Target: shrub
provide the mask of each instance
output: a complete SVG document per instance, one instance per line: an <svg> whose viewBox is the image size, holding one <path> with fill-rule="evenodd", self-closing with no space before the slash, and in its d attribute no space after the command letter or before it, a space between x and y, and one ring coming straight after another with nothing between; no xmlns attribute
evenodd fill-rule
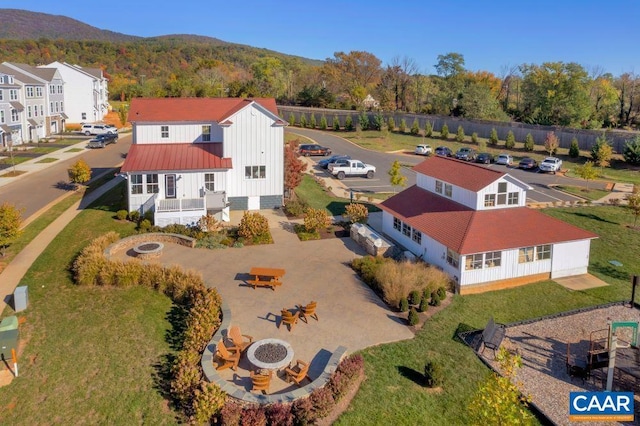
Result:
<svg viewBox="0 0 640 426"><path fill-rule="evenodd" d="M408 318L408 324L411 326L418 324L419 320L419 316L415 308L412 307L409 311Z"/></svg>
<svg viewBox="0 0 640 426"><path fill-rule="evenodd" d="M431 294L431 305L436 306L440 306L441 302L440 298L437 291L433 291Z"/></svg>
<svg viewBox="0 0 640 426"><path fill-rule="evenodd" d="M267 406L266 411L266 416L268 424L272 425L283 426L294 426L294 417L291 411L291 405L289 404L276 403L271 405Z"/></svg>
<svg viewBox="0 0 640 426"><path fill-rule="evenodd" d="M288 200L284 207L286 213L292 216L302 216L307 208L307 203L298 198Z"/></svg>
<svg viewBox="0 0 640 426"><path fill-rule="evenodd" d="M130 211L128 216L130 221L134 222L138 222L140 218L140 212L138 210Z"/></svg>
<svg viewBox="0 0 640 426"><path fill-rule="evenodd" d="M408 299L410 304L413 305L417 305L419 304L421 299L420 292L416 290L414 290L409 293L409 297Z"/></svg>
<svg viewBox="0 0 640 426"><path fill-rule="evenodd" d="M267 218L257 212L245 212L238 227L238 235L255 242L264 240L269 238L269 226Z"/></svg>
<svg viewBox="0 0 640 426"><path fill-rule="evenodd" d="M314 416L318 419L325 417L331 412L335 405L335 401L332 394L331 390L327 387L323 387L314 390L309 397L313 406Z"/></svg>
<svg viewBox="0 0 640 426"><path fill-rule="evenodd" d="M188 409L189 405L194 398L196 390L200 387L202 373L200 369L200 354L193 351L180 351L177 356L176 361L172 367L171 393L182 409Z"/></svg>
<svg viewBox="0 0 640 426"><path fill-rule="evenodd" d="M322 229L329 227L331 224L331 218L328 213L326 209L316 209L308 207L305 213L304 224L307 232L316 232Z"/></svg>
<svg viewBox="0 0 640 426"><path fill-rule="evenodd" d="M510 130L508 131L505 143L505 148L509 149L513 149L515 146L516 141L515 138L514 133Z"/></svg>
<svg viewBox="0 0 640 426"><path fill-rule="evenodd" d="M359 275L365 283L375 290L379 290L379 286L376 278L376 274L379 267L386 261L382 258L370 256L365 256L361 258L357 258L352 261L352 267Z"/></svg>
<svg viewBox="0 0 640 426"><path fill-rule="evenodd" d="M473 132L471 136L471 139L473 143L478 144L479 142L479 140L477 132ZM486 150L486 145L485 148Z"/></svg>
<svg viewBox="0 0 640 426"><path fill-rule="evenodd" d="M221 421L222 425L227 426L239 426L241 421L242 413L242 406L234 402L227 401L222 408L220 413Z"/></svg>
<svg viewBox="0 0 640 426"><path fill-rule="evenodd" d="M203 231L209 233L217 232L221 230L222 224L217 220L216 220L214 216L210 214L206 214L201 217L198 221L197 226L199 228Z"/></svg>
<svg viewBox="0 0 640 426"><path fill-rule="evenodd" d="M124 210L118 210L116 214L116 218L119 220L126 220L127 218L128 213L127 211L123 209Z"/></svg>
<svg viewBox="0 0 640 426"><path fill-rule="evenodd" d="M324 114L321 116L319 128L322 130L326 130L328 126L327 120Z"/></svg>
<svg viewBox="0 0 640 426"><path fill-rule="evenodd" d="M478 150L481 152L485 152L487 149L487 144L486 140L483 139L478 142Z"/></svg>
<svg viewBox="0 0 640 426"><path fill-rule="evenodd" d="M418 310L421 312L427 312L429 304L429 298L423 295L420 300L420 302Z"/></svg>
<svg viewBox="0 0 640 426"><path fill-rule="evenodd" d="M401 119L401 121L398 129L400 133L405 133L406 131L407 126L406 121L405 119Z"/></svg>
<svg viewBox="0 0 640 426"><path fill-rule="evenodd" d="M349 203L345 208L345 212L343 216L351 223L366 223L368 218L368 211L367 207L363 204L357 203Z"/></svg>
<svg viewBox="0 0 640 426"><path fill-rule="evenodd" d="M412 263L410 262L396 262L390 260L381 264L376 270L376 280L379 284L383 299L391 306L398 306L401 298L405 297L413 290L421 290L427 286L430 292L435 291L438 285L445 285L448 281L446 274L421 262Z"/></svg>
<svg viewBox="0 0 640 426"><path fill-rule="evenodd" d="M373 117L373 126L374 130L382 131L385 125L385 121L384 117L380 112Z"/></svg>
<svg viewBox="0 0 640 426"><path fill-rule="evenodd" d="M534 150L534 145L535 145L533 137L530 132L526 136L524 144L524 150L530 152Z"/></svg>
<svg viewBox="0 0 640 426"><path fill-rule="evenodd" d="M294 113L290 113L288 122L291 126L295 126L296 125L296 121Z"/></svg>
<svg viewBox="0 0 640 426"><path fill-rule="evenodd" d="M440 131L440 135L442 139L446 140L448 139L449 131L447 124L445 122L442 127Z"/></svg>
<svg viewBox="0 0 640 426"><path fill-rule="evenodd" d="M578 158L580 154L579 148L578 141L576 137L572 137L571 143L568 154L572 158Z"/></svg>
<svg viewBox="0 0 640 426"><path fill-rule="evenodd" d="M387 124L388 130L392 132L396 130L396 127L394 118L391 116L389 116Z"/></svg>
<svg viewBox="0 0 640 426"><path fill-rule="evenodd" d="M425 385L428 387L438 387L442 385L444 381L444 372L442 367L440 363L435 361L426 361L424 369L424 373Z"/></svg>
<svg viewBox="0 0 640 426"><path fill-rule="evenodd" d="M251 407L245 408L242 412L242 426L267 426L267 420L265 411L262 406L257 406L255 407Z"/></svg>
<svg viewBox="0 0 640 426"><path fill-rule="evenodd" d="M420 128L419 125L417 118L415 118L413 122L411 127L410 132L413 135L419 135Z"/></svg>
<svg viewBox="0 0 640 426"><path fill-rule="evenodd" d="M457 129L456 137L456 141L459 142L463 142L465 138L465 133L463 128L460 124Z"/></svg>
<svg viewBox="0 0 640 426"><path fill-rule="evenodd" d="M359 354L355 354L346 358L338 365L337 370L343 374L351 380L352 380L361 374L364 370L364 358Z"/></svg>
<svg viewBox="0 0 640 426"><path fill-rule="evenodd" d="M305 114L301 114L300 117L300 127L305 128L307 127L307 119Z"/></svg>
<svg viewBox="0 0 640 426"><path fill-rule="evenodd" d="M406 297L402 297L400 300L399 304L399 308L400 312L407 312L409 309L409 303Z"/></svg>
<svg viewBox="0 0 640 426"><path fill-rule="evenodd" d="M432 137L433 135L433 126L431 122L427 121L425 127L425 136L428 137Z"/></svg>
<svg viewBox="0 0 640 426"><path fill-rule="evenodd" d="M309 126L310 128L315 129L317 125L316 118L314 113L311 113L310 117Z"/></svg>
<svg viewBox="0 0 640 426"><path fill-rule="evenodd" d="M335 131L339 131L340 129L340 121L338 116L336 115L334 115L332 124L333 126L333 130Z"/></svg>
<svg viewBox="0 0 640 426"><path fill-rule="evenodd" d="M313 424L316 419L314 412L313 402L309 398L301 398L294 401L292 405L291 410L296 420L296 424L301 425L309 425Z"/></svg>
<svg viewBox="0 0 640 426"><path fill-rule="evenodd" d="M217 414L224 405L226 398L226 393L221 390L218 386L212 383L202 382L200 388L196 390L193 403L193 419L199 424L208 424L216 413Z"/></svg>
<svg viewBox="0 0 640 426"><path fill-rule="evenodd" d="M441 286L437 288L437 293L440 300L444 300L446 297L446 291L445 287Z"/></svg>
<svg viewBox="0 0 640 426"><path fill-rule="evenodd" d="M489 140L492 145L497 145L499 140L498 137L497 130L494 128L492 128Z"/></svg>
<svg viewBox="0 0 640 426"><path fill-rule="evenodd" d="M75 184L83 184L87 182L91 179L91 169L84 159L80 159L74 163L68 171L68 175L71 182Z"/></svg>
<svg viewBox="0 0 640 426"><path fill-rule="evenodd" d="M626 141L623 150L623 156L626 162L636 165L640 164L640 136L636 136L634 139Z"/></svg>
<svg viewBox="0 0 640 426"><path fill-rule="evenodd" d="M348 131L352 131L354 130L353 119L351 115L348 115L345 120L345 130Z"/></svg>
<svg viewBox="0 0 640 426"><path fill-rule="evenodd" d="M150 232L150 230L152 226L151 222L147 219L144 219L139 223L138 228L139 232L144 233Z"/></svg>

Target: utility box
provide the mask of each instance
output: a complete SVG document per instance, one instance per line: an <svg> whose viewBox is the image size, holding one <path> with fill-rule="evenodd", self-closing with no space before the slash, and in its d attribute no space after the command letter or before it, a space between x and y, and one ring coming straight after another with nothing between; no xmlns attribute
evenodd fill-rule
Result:
<svg viewBox="0 0 640 426"><path fill-rule="evenodd" d="M5 360L10 361L12 358L12 349L18 351L19 330L17 329L2 331L0 333L0 356Z"/></svg>
<svg viewBox="0 0 640 426"><path fill-rule="evenodd" d="M17 316L13 315L15 316L4 317L0 323L0 332L9 330L13 330L18 328L18 320Z"/></svg>
<svg viewBox="0 0 640 426"><path fill-rule="evenodd" d="M28 286L21 286L16 288L13 294L14 310L15 312L19 312L25 310L28 304Z"/></svg>

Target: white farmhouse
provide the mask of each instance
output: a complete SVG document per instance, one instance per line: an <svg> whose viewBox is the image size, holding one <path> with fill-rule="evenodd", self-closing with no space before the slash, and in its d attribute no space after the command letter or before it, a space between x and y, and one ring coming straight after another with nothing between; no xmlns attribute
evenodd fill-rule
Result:
<svg viewBox="0 0 640 426"><path fill-rule="evenodd" d="M426 262L438 266L452 276L461 295L516 286L537 281L587 273L591 240L597 235L525 207L528 185L506 173L458 160L435 156L413 167L418 176L416 184L383 202L383 232Z"/></svg>
<svg viewBox="0 0 640 426"><path fill-rule="evenodd" d="M133 125L133 142L121 170L127 177L129 210L138 210L142 214L152 211L155 225L164 226L172 223L193 224L208 212L223 221L229 221L229 210L250 210L267 209L281 206L284 186L284 127L288 124L277 116L275 99L208 98L164 98L160 99L134 98L130 105L128 121Z"/></svg>
<svg viewBox="0 0 640 426"><path fill-rule="evenodd" d="M108 112L108 82L101 69L97 68L84 67L56 61L44 66L47 68L56 68L64 81L64 95L65 113L68 117L68 123L96 122L102 120Z"/></svg>

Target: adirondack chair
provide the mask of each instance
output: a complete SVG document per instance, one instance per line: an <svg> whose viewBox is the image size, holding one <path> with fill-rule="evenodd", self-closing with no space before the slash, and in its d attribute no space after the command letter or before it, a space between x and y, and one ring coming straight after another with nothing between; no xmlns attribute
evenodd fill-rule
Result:
<svg viewBox="0 0 640 426"><path fill-rule="evenodd" d="M252 387L251 391L261 391L265 394L269 392L269 389L272 376L272 372L270 370L267 374L263 373L259 373L251 371L250 373L250 377L252 381Z"/></svg>
<svg viewBox="0 0 640 426"><path fill-rule="evenodd" d="M253 337L251 336L242 334L240 328L237 326L233 326L228 330L228 334L227 336L233 344L233 348L237 348L241 352L245 350L253 341Z"/></svg>
<svg viewBox="0 0 640 426"><path fill-rule="evenodd" d="M311 317L313 318L317 321L319 321L318 316L316 312L317 302L313 301L306 305L307 306L297 305L297 307L300 312L300 319L301 319L307 323L308 323L307 317Z"/></svg>
<svg viewBox="0 0 640 426"><path fill-rule="evenodd" d="M280 323L280 324L284 324L288 326L288 330L291 331L293 327L298 321L299 315L300 315L300 311L296 311L295 314L291 313L290 311L286 309L282 309L281 314L282 319Z"/></svg>
<svg viewBox="0 0 640 426"><path fill-rule="evenodd" d="M217 344L217 354L218 359L223 363L217 367L216 370L222 370L230 367L232 370L236 371L240 358L241 354L239 350L235 348L227 348L221 340Z"/></svg>
<svg viewBox="0 0 640 426"><path fill-rule="evenodd" d="M299 386L303 380L308 377L309 364L303 361L298 359L294 366L285 368L286 377L288 382L294 382Z"/></svg>

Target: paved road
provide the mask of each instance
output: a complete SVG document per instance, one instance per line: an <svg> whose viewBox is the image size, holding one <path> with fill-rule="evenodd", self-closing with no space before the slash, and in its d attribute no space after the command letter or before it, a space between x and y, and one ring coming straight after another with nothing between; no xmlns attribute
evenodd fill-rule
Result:
<svg viewBox="0 0 640 426"><path fill-rule="evenodd" d="M330 147L335 154L344 154L376 166L377 172L374 179L358 178L348 178L343 181L348 187L356 191L385 192L393 192L393 188L389 183L388 171L393 161L397 159L404 165L402 172L407 178L407 186L415 184L416 178L414 172L408 168L423 161L424 157L409 154L393 153L385 153L364 149L339 137L324 132L295 128L290 128L286 131L308 137L322 145ZM528 184L534 189L527 191L528 201L537 202L572 201L580 199L569 194L552 189L547 185L565 185L586 186L585 181L552 174L526 171L515 168L492 164L486 167L494 168L506 172ZM587 184L591 187L596 188L603 187L604 183L592 181Z"/></svg>
<svg viewBox="0 0 640 426"><path fill-rule="evenodd" d="M116 144L111 144L103 149L87 150L79 155L72 158L51 164L40 171L29 173L11 183L0 187L0 202L7 201L24 210L22 216L26 220L41 209L66 194L70 190L64 187L64 183L68 183L67 169L80 158L84 159L92 169L92 177L100 174L121 164L131 144L131 135L122 135ZM78 147L85 147L85 142L75 145ZM19 165L15 168L20 169Z"/></svg>

